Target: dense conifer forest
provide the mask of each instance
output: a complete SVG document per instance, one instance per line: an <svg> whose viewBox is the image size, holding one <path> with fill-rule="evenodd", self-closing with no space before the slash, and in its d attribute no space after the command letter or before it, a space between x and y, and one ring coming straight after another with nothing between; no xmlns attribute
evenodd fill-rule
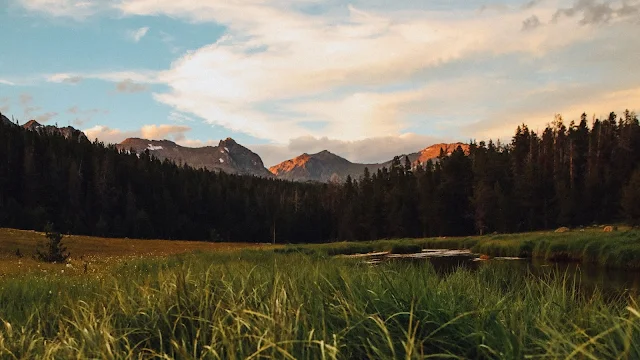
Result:
<svg viewBox="0 0 640 360"><path fill-rule="evenodd" d="M640 216L640 126L635 113L627 111L619 118L612 112L607 119L587 119L586 115L566 126L559 116L539 134L524 125L519 126L510 144L472 142L468 156L459 148L421 166L413 166L405 159L396 157L391 167L337 184L299 183L198 170L154 158L149 152L137 155L77 136L67 139L60 134L35 132L0 122L0 227L42 230L50 221L60 232L115 237L155 238L247 242L324 242L336 240L366 240L384 238L461 235L515 232L622 221L637 222Z"/></svg>

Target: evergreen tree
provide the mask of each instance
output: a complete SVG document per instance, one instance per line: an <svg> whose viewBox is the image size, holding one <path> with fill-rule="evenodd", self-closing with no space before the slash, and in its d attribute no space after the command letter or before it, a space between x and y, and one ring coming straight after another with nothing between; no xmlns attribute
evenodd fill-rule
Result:
<svg viewBox="0 0 640 360"><path fill-rule="evenodd" d="M640 225L640 167L634 171L628 184L623 188L621 202L624 214L629 222L634 225Z"/></svg>

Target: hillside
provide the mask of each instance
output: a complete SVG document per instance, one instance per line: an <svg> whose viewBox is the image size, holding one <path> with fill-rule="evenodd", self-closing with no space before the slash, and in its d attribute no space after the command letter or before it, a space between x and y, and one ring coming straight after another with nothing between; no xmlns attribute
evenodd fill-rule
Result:
<svg viewBox="0 0 640 360"><path fill-rule="evenodd" d="M210 146L198 148L183 147L169 140L149 140L137 138L130 138L117 145L117 148L121 150L132 150L139 153L149 150L152 154L160 159L169 159L179 164L185 163L195 168L204 168L234 174L251 175L263 177L270 177L274 176L264 167L262 160L259 156L230 138L220 141L218 146Z"/></svg>

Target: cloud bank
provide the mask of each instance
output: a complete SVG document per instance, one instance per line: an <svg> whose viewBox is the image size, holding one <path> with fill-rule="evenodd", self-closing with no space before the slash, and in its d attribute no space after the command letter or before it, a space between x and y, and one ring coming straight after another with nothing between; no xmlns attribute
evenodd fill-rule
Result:
<svg viewBox="0 0 640 360"><path fill-rule="evenodd" d="M54 74L47 79L54 82L91 78L115 83L118 92L146 92L153 83L164 86L152 95L157 102L172 107L175 123L198 117L211 124L273 142L260 147L288 154L298 150L313 151L315 143L364 161L377 150L355 151L357 143L375 140L378 147L394 147L381 139L398 139L420 133L425 142L434 137L460 140L508 137L522 121L541 127L559 112L567 118L577 117L583 112L601 114L638 106L637 85L640 81L640 41L636 35L640 29L640 2L636 0L612 1L584 0L568 1L540 0L470 8L467 3L454 1L449 5L420 4L404 0L393 3L277 0L271 1L127 0L95 1L86 5L80 0L19 0L27 10L80 19L107 13L122 17L165 16L187 22L220 24L226 28L224 35L199 48L183 54L163 71L136 70L109 72ZM430 144L416 144L412 152ZM298 142L310 148L297 148ZM198 143L185 137L183 142Z"/></svg>

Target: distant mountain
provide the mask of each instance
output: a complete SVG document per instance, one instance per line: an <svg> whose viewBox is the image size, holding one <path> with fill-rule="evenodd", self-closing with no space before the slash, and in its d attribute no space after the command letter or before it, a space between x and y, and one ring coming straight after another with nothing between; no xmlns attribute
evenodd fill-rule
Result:
<svg viewBox="0 0 640 360"><path fill-rule="evenodd" d="M332 180L341 181L345 179L349 175L356 178L360 176L364 171L365 167L378 169L379 164L363 164L353 163L337 155L325 150L316 154L303 154L293 159L285 161L268 169L278 178L287 180L302 181L314 181L327 182Z"/></svg>
<svg viewBox="0 0 640 360"><path fill-rule="evenodd" d="M184 163L196 168L203 168L236 174L260 176L261 177L274 177L265 167L259 156L230 138L220 141L218 146L209 146L198 148L183 147L169 140L149 140L137 138L129 138L116 146L122 150L132 150L139 153L149 150L152 154L160 159L168 159L178 163Z"/></svg>
<svg viewBox="0 0 640 360"><path fill-rule="evenodd" d="M23 129L24 128L31 131L35 131L41 133L57 133L62 135L66 138L69 139L75 136L79 139L87 139L86 135L81 131L74 128L70 126L64 127L58 127L50 125L40 125L36 120L31 120L23 125Z"/></svg>
<svg viewBox="0 0 640 360"><path fill-rule="evenodd" d="M320 182L339 181L344 181L349 175L355 179L359 178L364 173L364 169L368 168L372 173L384 167L390 167L392 160L382 163L367 164L353 163L339 156L325 150L316 154L303 154L293 159L288 160L274 166L269 169L277 178L296 181L316 181ZM441 149L446 154L450 154L460 145L467 155L469 151L469 145L461 143L457 143L447 144L443 143L433 145L415 153L400 155L401 161L407 156L414 167L415 166L425 164L428 160L435 159L440 155Z"/></svg>

